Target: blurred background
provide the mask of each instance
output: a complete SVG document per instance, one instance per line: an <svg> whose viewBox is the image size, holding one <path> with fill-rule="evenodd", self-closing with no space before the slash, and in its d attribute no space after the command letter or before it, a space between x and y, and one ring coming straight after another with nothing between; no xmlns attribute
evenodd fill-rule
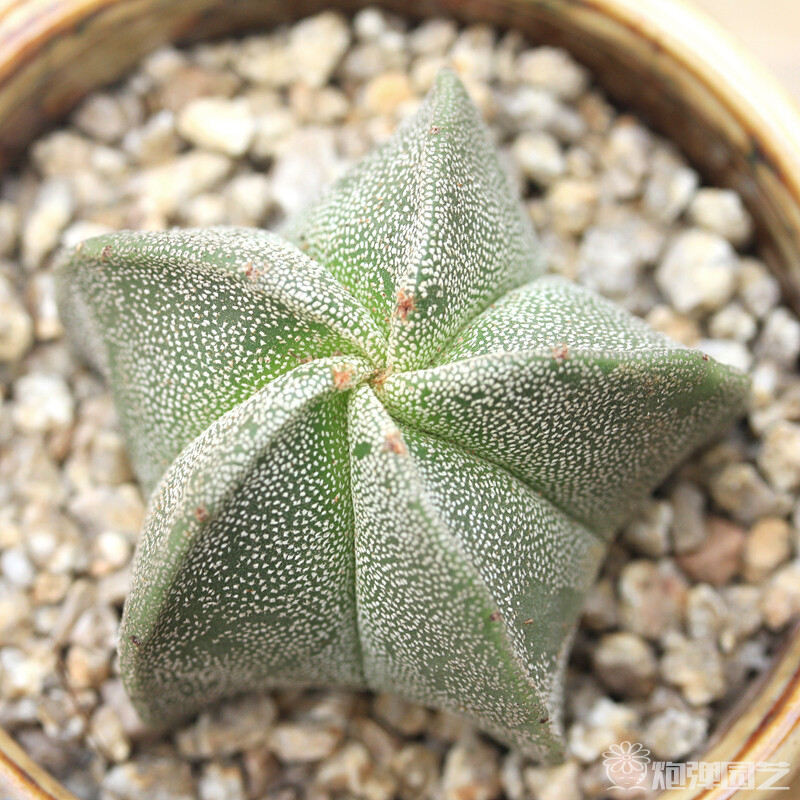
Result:
<svg viewBox="0 0 800 800"><path fill-rule="evenodd" d="M800 103L800 0L692 0L702 8L738 38L776 74L798 103Z"/></svg>

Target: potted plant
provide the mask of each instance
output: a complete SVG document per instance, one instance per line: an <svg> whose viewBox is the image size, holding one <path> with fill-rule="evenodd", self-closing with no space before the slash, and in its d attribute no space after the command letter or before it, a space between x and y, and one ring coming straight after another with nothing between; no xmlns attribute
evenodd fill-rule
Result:
<svg viewBox="0 0 800 800"><path fill-rule="evenodd" d="M534 2L500 4L481 9L472 7L469 16L502 25L511 25L535 39L562 44L593 68L609 92L643 112L676 141L719 183L736 186L751 203L751 210L762 230L764 251L775 255L775 266L792 264L798 235L798 158L794 143L798 125L791 108L770 82L691 12L676 6L676 16L654 23L658 9L612 1L590 10L580 4L557 6ZM4 111L0 128L1 155L8 161L36 128L47 122L45 112L63 112L81 93L126 71L135 58L164 39L200 38L254 23L267 24L280 20L287 11L281 6L241 3L232 14L215 4L173 3L153 14L144 14L137 5L120 2L108 7L81 11L80 21L69 15L69 7L44 10L43 16L16 28L18 17L6 17L9 46L5 64L0 65L0 108ZM792 761L792 730L798 713L796 680L797 642L790 640L767 683L705 758L710 761ZM795 297L791 273L781 272L788 294ZM464 19L464 11L443 5L441 11ZM99 47L110 59L97 67ZM113 46L124 37L126 48ZM651 56L657 42L659 57Z"/></svg>

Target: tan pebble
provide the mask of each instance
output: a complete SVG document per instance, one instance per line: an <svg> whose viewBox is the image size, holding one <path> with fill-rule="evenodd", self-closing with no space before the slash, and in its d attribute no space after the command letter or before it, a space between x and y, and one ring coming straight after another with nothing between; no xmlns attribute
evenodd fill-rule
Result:
<svg viewBox="0 0 800 800"><path fill-rule="evenodd" d="M275 726L271 732L269 740L271 749L280 761L288 763L319 761L332 755L338 749L343 737L343 729L336 725L317 725L305 723L296 723L286 722Z"/></svg>
<svg viewBox="0 0 800 800"><path fill-rule="evenodd" d="M366 110L372 114L393 115L400 105L414 97L414 92L409 79L405 73L399 72L391 72L381 74L370 81L364 89L363 104Z"/></svg>
<svg viewBox="0 0 800 800"><path fill-rule="evenodd" d="M778 630L800 614L800 558L782 567L770 578L761 600L761 609L767 626L772 630Z"/></svg>
<svg viewBox="0 0 800 800"><path fill-rule="evenodd" d="M222 702L201 714L193 725L186 727L177 734L177 746L183 756L190 759L198 759L230 756L242 751L265 746L269 741L271 726L277 715L277 709L271 697L260 693Z"/></svg>
<svg viewBox="0 0 800 800"><path fill-rule="evenodd" d="M119 718L114 709L106 705L102 705L95 710L91 718L90 733L92 741L104 756L112 762L119 763L127 760L131 751L131 746Z"/></svg>
<svg viewBox="0 0 800 800"><path fill-rule="evenodd" d="M561 178L552 184L546 196L545 203L555 230L563 234L578 235L587 229L593 220L599 199L597 186L594 182L569 178Z"/></svg>
<svg viewBox="0 0 800 800"><path fill-rule="evenodd" d="M152 800L156 797L167 798L171 800L197 800L197 792L189 764L166 757L139 756L136 760L115 766L102 779L102 797L122 797L126 800Z"/></svg>
<svg viewBox="0 0 800 800"><path fill-rule="evenodd" d="M599 697L583 716L570 727L568 738L569 752L581 762L588 763L595 761L611 745L621 741L634 739L640 716L634 707L621 703L617 703L606 697Z"/></svg>
<svg viewBox="0 0 800 800"><path fill-rule="evenodd" d="M443 769L441 788L443 800L494 800L500 796L502 790L499 775L499 760L497 751L480 743L477 739L470 738L450 748Z"/></svg>
<svg viewBox="0 0 800 800"><path fill-rule="evenodd" d="M576 761L570 760L562 764L551 767L530 767L524 770L524 781L527 788L537 800L581 800L582 796L579 784L580 766Z"/></svg>
<svg viewBox="0 0 800 800"><path fill-rule="evenodd" d="M81 645L74 645L68 650L65 662L67 679L70 687L76 690L91 688L98 688L111 673L111 656L109 652L85 647Z"/></svg>
<svg viewBox="0 0 800 800"><path fill-rule="evenodd" d="M794 491L800 488L800 425L784 420L779 420L768 429L764 438L762 447L758 457L758 465L772 485L778 490L789 491Z"/></svg>
<svg viewBox="0 0 800 800"><path fill-rule="evenodd" d="M706 639L698 640L690 640L675 632L671 632L664 640L665 651L660 664L661 674L665 681L679 688L687 702L696 707L703 706L724 696L726 688L724 664L715 643Z"/></svg>
<svg viewBox="0 0 800 800"><path fill-rule="evenodd" d="M678 627L684 612L687 593L687 585L685 579L670 561L663 560L656 563L648 560L636 560L627 564L621 573L618 584L621 617L624 628L647 638L656 639L666 631Z"/></svg>
<svg viewBox="0 0 800 800"><path fill-rule="evenodd" d="M774 517L767 517L756 523L748 533L744 553L744 578L751 583L757 583L763 580L775 569L781 564L788 560L791 554L791 529L788 523L783 519Z"/></svg>
<svg viewBox="0 0 800 800"><path fill-rule="evenodd" d="M707 521L708 536L701 547L693 551L678 555L676 559L678 564L691 579L700 582L706 582L716 586L726 585L739 571L746 539L743 529L734 523L719 517L709 517Z"/></svg>
<svg viewBox="0 0 800 800"><path fill-rule="evenodd" d="M686 316L678 313L668 305L657 305L646 315L646 320L649 325L674 340L689 347L695 347L701 336L700 328L697 322Z"/></svg>
<svg viewBox="0 0 800 800"><path fill-rule="evenodd" d="M424 732L429 722L430 714L428 710L421 706L406 701L395 695L385 694L379 694L372 705L376 716L398 732L407 736L417 736Z"/></svg>
<svg viewBox="0 0 800 800"><path fill-rule="evenodd" d="M657 670L657 662L651 646L642 637L632 633L621 631L604 635L600 640L593 652L594 669L598 676L609 689L624 696L646 696L654 687Z"/></svg>
<svg viewBox="0 0 800 800"><path fill-rule="evenodd" d="M423 797L431 794L438 783L440 771L440 758L437 752L426 745L412 743L406 745L394 755L389 765L400 781L400 792L402 797Z"/></svg>
<svg viewBox="0 0 800 800"><path fill-rule="evenodd" d="M206 765L203 769L198 782L199 800L246 800L247 795L242 774L238 764L224 764L213 762Z"/></svg>

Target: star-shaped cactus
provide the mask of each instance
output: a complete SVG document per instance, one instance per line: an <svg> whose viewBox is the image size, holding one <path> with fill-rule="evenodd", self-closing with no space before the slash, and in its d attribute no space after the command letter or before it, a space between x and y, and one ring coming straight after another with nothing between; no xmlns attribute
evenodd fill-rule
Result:
<svg viewBox="0 0 800 800"><path fill-rule="evenodd" d="M218 697L265 686L340 685L399 693L415 701L463 713L503 741L547 760L560 755L563 673L576 621L609 539L640 498L680 459L739 415L747 385L744 376L649 329L644 323L580 287L542 273L531 223L500 168L489 134L455 74L444 71L417 114L332 188L283 237L241 228L114 234L90 240L64 256L60 269L60 306L69 328L111 384L135 467L145 490L152 493L120 636L123 681L144 719L157 723L181 718Z"/></svg>

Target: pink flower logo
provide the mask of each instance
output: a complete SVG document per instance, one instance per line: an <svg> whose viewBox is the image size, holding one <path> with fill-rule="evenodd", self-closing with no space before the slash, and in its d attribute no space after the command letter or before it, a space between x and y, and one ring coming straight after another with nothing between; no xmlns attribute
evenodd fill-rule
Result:
<svg viewBox="0 0 800 800"><path fill-rule="evenodd" d="M624 741L618 744L611 745L609 749L603 753L603 761L606 773L613 785L609 788L631 789L637 787L644 779L648 771L649 757L650 751L641 744Z"/></svg>

